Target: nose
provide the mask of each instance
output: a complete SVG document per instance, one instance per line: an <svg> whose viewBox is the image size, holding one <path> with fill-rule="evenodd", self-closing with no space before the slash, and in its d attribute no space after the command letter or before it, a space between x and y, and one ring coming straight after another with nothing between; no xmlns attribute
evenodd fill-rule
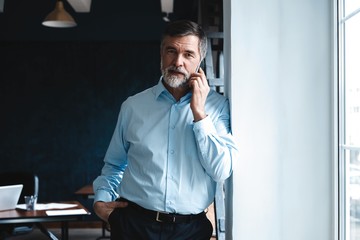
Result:
<svg viewBox="0 0 360 240"><path fill-rule="evenodd" d="M183 56L181 54L177 54L174 59L174 64L176 67L180 67L183 66L183 61L184 63L183 58Z"/></svg>

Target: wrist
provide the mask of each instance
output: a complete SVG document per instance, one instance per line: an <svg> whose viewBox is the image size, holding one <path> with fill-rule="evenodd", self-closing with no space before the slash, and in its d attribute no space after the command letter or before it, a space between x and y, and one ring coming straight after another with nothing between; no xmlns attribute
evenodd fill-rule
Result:
<svg viewBox="0 0 360 240"><path fill-rule="evenodd" d="M207 117L208 115L204 112L200 112L202 113L193 114L194 118L193 122L197 122Z"/></svg>

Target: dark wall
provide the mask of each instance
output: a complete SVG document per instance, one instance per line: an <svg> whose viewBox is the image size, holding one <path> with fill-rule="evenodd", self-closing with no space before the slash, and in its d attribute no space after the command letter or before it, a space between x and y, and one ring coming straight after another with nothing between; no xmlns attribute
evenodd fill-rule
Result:
<svg viewBox="0 0 360 240"><path fill-rule="evenodd" d="M121 103L130 95L147 88L157 83L160 76L160 69L159 42L135 43L113 42L0 42L0 107L1 111L0 124L1 129L0 146L0 155L1 163L0 172L17 170L34 171L40 177L40 202L66 200L74 199L74 192L83 185L91 183L100 172L104 156L114 129Z"/></svg>

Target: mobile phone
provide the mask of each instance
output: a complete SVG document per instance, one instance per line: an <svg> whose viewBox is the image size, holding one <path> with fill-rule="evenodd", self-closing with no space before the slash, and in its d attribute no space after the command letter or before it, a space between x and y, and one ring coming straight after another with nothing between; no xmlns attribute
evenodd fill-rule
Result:
<svg viewBox="0 0 360 240"><path fill-rule="evenodd" d="M200 68L204 69L204 60L202 60L197 67L195 72L198 73Z"/></svg>

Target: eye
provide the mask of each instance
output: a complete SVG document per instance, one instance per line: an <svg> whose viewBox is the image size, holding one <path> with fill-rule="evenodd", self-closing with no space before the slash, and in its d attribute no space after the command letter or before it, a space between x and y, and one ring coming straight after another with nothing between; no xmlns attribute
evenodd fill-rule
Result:
<svg viewBox="0 0 360 240"><path fill-rule="evenodd" d="M166 51L166 53L171 54L175 54L176 52L176 50L171 48L168 48Z"/></svg>
<svg viewBox="0 0 360 240"><path fill-rule="evenodd" d="M191 52L187 52L183 55L187 58L190 59L191 58L195 58L195 54Z"/></svg>

